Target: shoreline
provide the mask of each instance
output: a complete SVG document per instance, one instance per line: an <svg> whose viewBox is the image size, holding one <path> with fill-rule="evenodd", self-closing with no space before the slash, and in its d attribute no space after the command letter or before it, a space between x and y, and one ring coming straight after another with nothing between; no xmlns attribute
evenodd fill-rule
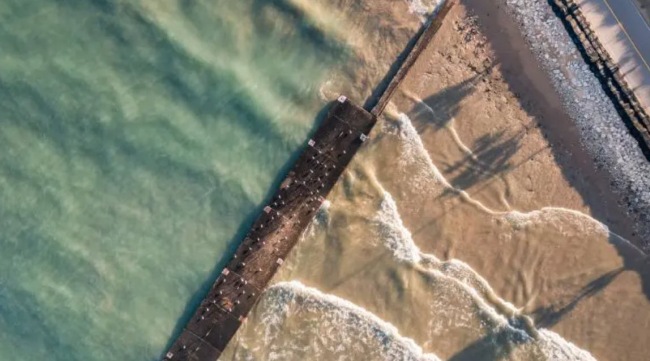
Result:
<svg viewBox="0 0 650 361"><path fill-rule="evenodd" d="M579 56L578 51L561 23L547 4L532 3L526 0L504 0L508 12L516 21L523 35L537 59L550 77L555 90L560 96L565 108L578 132L580 143L598 168L605 171L612 190L619 198L618 202L633 220L636 231L634 243L647 254L650 249L650 191L650 166L617 113L611 99L605 95L597 80ZM553 15L553 21L536 20Z"/></svg>
<svg viewBox="0 0 650 361"><path fill-rule="evenodd" d="M630 354L644 349L643 332L632 325L642 325L647 316L634 314L645 310L650 297L647 258L638 247L644 244L643 233L633 231L639 224L629 214L612 184L610 170L584 146L584 125L573 120L575 108L565 106L573 93L557 92L556 74L565 71L560 65L551 70L539 63L539 58L504 3L492 3L476 0L462 0L449 17L448 21L418 62L393 99L397 111L408 114L433 163L449 186L457 189L427 201L395 198L405 223L421 250L446 260L456 259L466 262L489 282L497 294L534 319L537 327L550 329L602 360L615 360L617 352ZM378 181L392 194L400 195L399 185L386 186L392 181L383 175ZM580 295L593 284L601 285L585 301ZM576 63L583 59L565 51L564 56ZM593 98L612 109L610 98ZM621 120L615 119L624 133L629 136ZM589 334L587 328L599 329Z"/></svg>
<svg viewBox="0 0 650 361"><path fill-rule="evenodd" d="M538 58L519 29L513 27L514 23L506 8L492 5L479 0L463 0L467 7L478 14L479 23L489 40L505 36L509 41L491 41L492 45L501 65L505 69L504 76L512 92L518 95L527 112L533 116L540 127L544 137L555 151L554 156L565 176L578 191L594 217L637 246L642 245L642 239L631 230L637 226L627 215L616 194L612 193L609 171L596 165L589 151L583 147L580 131L565 106L565 102L554 88L551 72L539 69L541 65ZM516 53L512 53L511 48L519 49Z"/></svg>
<svg viewBox="0 0 650 361"><path fill-rule="evenodd" d="M631 239L633 223L611 189L605 170L597 168L589 152L581 146L581 129L571 119L548 73L543 69L503 2L464 1L454 9L393 96L364 149L360 151L273 282L283 291L288 280L319 291L317 298L335 296L389 324L424 351L446 360L474 359L478 356L519 360L548 359L560 355L576 360L616 360L621 355L647 354L644 329L634 326L648 323L649 313L636 251L602 226ZM356 322L350 328L341 305L310 301L289 291L279 295L267 294L225 352L228 359L239 357L301 359L316 346L321 359L335 359L340 353L364 355L368 359L383 359L370 339L363 337L370 328ZM358 31L350 45L356 57L321 88L323 96L348 92L359 102L375 86L415 32L414 12L392 13L408 2L371 1L359 12L347 11L349 3L341 1L335 6ZM539 331L521 328L521 320L533 320ZM467 3L475 4L478 17L467 14ZM382 336L383 346L395 340ZM361 317L356 311L349 315L357 320Z"/></svg>

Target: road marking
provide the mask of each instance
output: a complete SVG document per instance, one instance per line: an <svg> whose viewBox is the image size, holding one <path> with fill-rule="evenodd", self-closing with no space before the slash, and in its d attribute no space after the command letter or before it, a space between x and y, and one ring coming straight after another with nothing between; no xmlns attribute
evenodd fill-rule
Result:
<svg viewBox="0 0 650 361"><path fill-rule="evenodd" d="M643 63L644 63L647 70L650 71L650 66L628 33L621 21L620 21L611 7L608 1L609 0L603 0L603 1L610 11L610 12L617 22L626 36L641 59ZM647 27L648 25L642 17L643 22Z"/></svg>
<svg viewBox="0 0 650 361"><path fill-rule="evenodd" d="M636 1L633 1L631 2L637 14L642 20L642 21L649 30L650 30L650 25L643 14Z"/></svg>

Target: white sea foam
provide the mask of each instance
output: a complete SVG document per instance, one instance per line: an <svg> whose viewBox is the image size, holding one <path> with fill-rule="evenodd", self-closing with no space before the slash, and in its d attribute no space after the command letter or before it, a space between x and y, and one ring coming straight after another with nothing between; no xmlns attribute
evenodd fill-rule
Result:
<svg viewBox="0 0 650 361"><path fill-rule="evenodd" d="M403 113L397 113L393 123L387 122L384 127L384 132L398 136L402 144L402 151L400 155L400 161L402 165L416 167L416 172L412 174L413 185L419 190L429 192L436 191L436 185L441 185L448 190L460 195L462 199L473 205L479 210L496 217L504 218L516 227L542 223L552 225L557 225L567 221L581 228L586 232L593 232L594 234L611 235L610 240L623 243L639 252L643 252L628 240L621 236L610 231L606 225L584 213L574 210L561 207L545 207L528 212L520 212L516 210L506 211L495 211L472 197L466 192L451 185L433 162L409 117Z"/></svg>
<svg viewBox="0 0 650 361"><path fill-rule="evenodd" d="M459 260L451 260L443 262L433 255L421 252L415 243L410 232L404 225L394 200L390 193L385 192L378 211L373 221L379 238L384 246L390 250L398 261L417 265L419 269L432 275L436 278L441 278L456 283L482 307L492 318L491 323L504 325L508 323L507 318L515 315L519 312L514 306L507 302L498 298L487 282L467 264ZM506 311L506 317L496 311L483 300L490 299L493 303L497 303L502 311Z"/></svg>
<svg viewBox="0 0 650 361"><path fill-rule="evenodd" d="M409 6L409 10L410 12L418 15L424 19L428 16L434 13L446 0L406 0Z"/></svg>
<svg viewBox="0 0 650 361"><path fill-rule="evenodd" d="M416 168L417 173L413 175L413 180L418 190L430 190L431 183L440 183L449 188L453 188L435 166L427 153L422 141L407 115L403 113L397 113L394 118L394 122L384 122L383 132L395 135L400 139L402 147L400 154L400 162L402 166L412 166Z"/></svg>
<svg viewBox="0 0 650 361"><path fill-rule="evenodd" d="M501 216L516 228L520 228L537 224L544 224L550 227L558 227L564 224L570 224L581 233L586 234L600 235L607 238L610 242L622 244L629 249L637 253L641 256L644 255L643 251L631 242L622 236L611 231L608 226L584 213L574 210L561 207L544 207L540 209L524 213L518 211L498 212L493 213L497 216Z"/></svg>
<svg viewBox="0 0 650 361"><path fill-rule="evenodd" d="M373 220L377 228L379 237L398 260L413 263L417 263L421 261L420 249L414 243L410 232L403 224L398 212L397 207L391 195L385 191L379 210Z"/></svg>
<svg viewBox="0 0 650 361"><path fill-rule="evenodd" d="M386 192L381 202L377 213L373 220L376 224L377 234L388 249L392 251L397 260L414 264L440 281L450 281L458 286L473 299L476 305L487 319L492 334L506 334L512 340L525 341L534 354L541 355L550 360L594 360L589 353L580 349L557 334L547 330L537 331L528 317L521 315L513 305L497 296L487 282L467 264L458 260L442 262L432 255L421 252L413 240L410 232L404 225L392 195ZM401 161L403 165L411 167L416 166L416 173L411 175L417 178L419 183L418 190L438 192L432 189L442 186L459 194L467 201L493 216L504 218L520 227L535 224L559 225L566 221L576 225L580 231L606 235L610 232L605 225L583 213L569 209L554 207L547 207L534 211L525 213L516 211L498 212L490 209L472 198L464 191L454 188L444 177L434 164L409 118L404 114L397 114L395 124L385 124L384 131L399 137L402 144Z"/></svg>
<svg viewBox="0 0 650 361"><path fill-rule="evenodd" d="M540 349L546 360L553 361L595 361L596 359L588 352L579 348L570 342L564 339L557 333L545 329L541 329L539 339Z"/></svg>
<svg viewBox="0 0 650 361"><path fill-rule="evenodd" d="M416 344L412 339L402 336L396 327L380 318L367 310L346 300L320 291L314 288L308 287L297 281L276 283L266 291L264 302L265 308L262 316L264 320L263 326L272 331L267 333L268 341L273 342L273 333L281 329L284 323L293 316L300 315L301 319L308 318L317 324L319 332L308 335L319 339L315 342L327 349L328 354L340 355L339 360L346 360L356 354L367 360L438 361L438 357L432 354L423 352L421 347ZM277 358L291 359L290 355L278 350L275 354ZM357 354L364 350L365 354ZM311 330L301 330L307 332Z"/></svg>
<svg viewBox="0 0 650 361"><path fill-rule="evenodd" d="M330 215L330 211L331 203L329 200L324 200L317 212L314 222L320 224L324 224L328 223Z"/></svg>
<svg viewBox="0 0 650 361"><path fill-rule="evenodd" d="M324 200L321 206L321 210L325 212L327 212L331 206L331 202L328 200Z"/></svg>
<svg viewBox="0 0 650 361"><path fill-rule="evenodd" d="M405 227L392 196L386 191L373 221L377 230L377 234L398 261L417 265L419 269L429 274L437 280L437 287L446 283L448 287L442 287L445 291L455 293L454 297L458 298L463 297L459 292L463 293L471 298L479 311L483 320L483 324L489 328L489 337L496 335L505 335L507 340L528 345L518 352L531 356L530 354L541 355L548 360L562 360L589 361L595 359L586 351L582 350L552 331L535 329L530 318L520 314L515 306L497 296L487 282L467 264L458 260L453 260L442 262L433 255L424 253L419 249L412 238L410 231Z"/></svg>

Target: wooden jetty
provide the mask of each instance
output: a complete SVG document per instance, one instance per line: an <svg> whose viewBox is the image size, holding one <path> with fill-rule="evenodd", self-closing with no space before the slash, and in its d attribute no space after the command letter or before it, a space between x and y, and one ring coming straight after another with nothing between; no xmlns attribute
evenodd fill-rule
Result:
<svg viewBox="0 0 650 361"><path fill-rule="evenodd" d="M382 114L393 95L419 57L431 42L434 36L442 25L446 16L456 3L456 0L446 0L439 10L429 20L419 31L414 40L413 46L407 49L406 56L402 59L398 59L398 66L396 71L390 75L390 81L387 86L383 89L380 97L371 109L371 113L378 117Z"/></svg>
<svg viewBox="0 0 650 361"><path fill-rule="evenodd" d="M325 120L308 142L303 152L269 203L258 218L236 252L186 326L164 357L163 361L215 361L233 337L271 279L313 218L323 202L357 151L365 141L390 98L418 57L430 42L455 0L448 0L432 21L428 22L418 34L412 48L408 49L406 57L399 60L397 71L390 75L390 82L370 112L351 103L346 97L342 96L334 103Z"/></svg>
<svg viewBox="0 0 650 361"><path fill-rule="evenodd" d="M312 219L356 152L366 140L377 119L374 115L355 105L342 96L334 103L325 120L318 129L272 199L255 222L231 260L221 274L179 337L165 356L164 360L201 361L215 361L239 328L267 285Z"/></svg>

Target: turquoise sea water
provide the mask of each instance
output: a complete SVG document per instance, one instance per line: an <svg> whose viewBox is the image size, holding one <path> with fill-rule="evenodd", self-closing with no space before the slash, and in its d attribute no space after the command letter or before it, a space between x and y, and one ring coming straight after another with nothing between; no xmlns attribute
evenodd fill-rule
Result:
<svg viewBox="0 0 650 361"><path fill-rule="evenodd" d="M322 105L317 89L333 67L345 57L345 51L317 30L288 1L238 0L132 0L4 0L0 6L0 360L26 361L39 360L154 360L163 352L182 313L238 238L236 233L253 216L291 155L300 148Z"/></svg>

